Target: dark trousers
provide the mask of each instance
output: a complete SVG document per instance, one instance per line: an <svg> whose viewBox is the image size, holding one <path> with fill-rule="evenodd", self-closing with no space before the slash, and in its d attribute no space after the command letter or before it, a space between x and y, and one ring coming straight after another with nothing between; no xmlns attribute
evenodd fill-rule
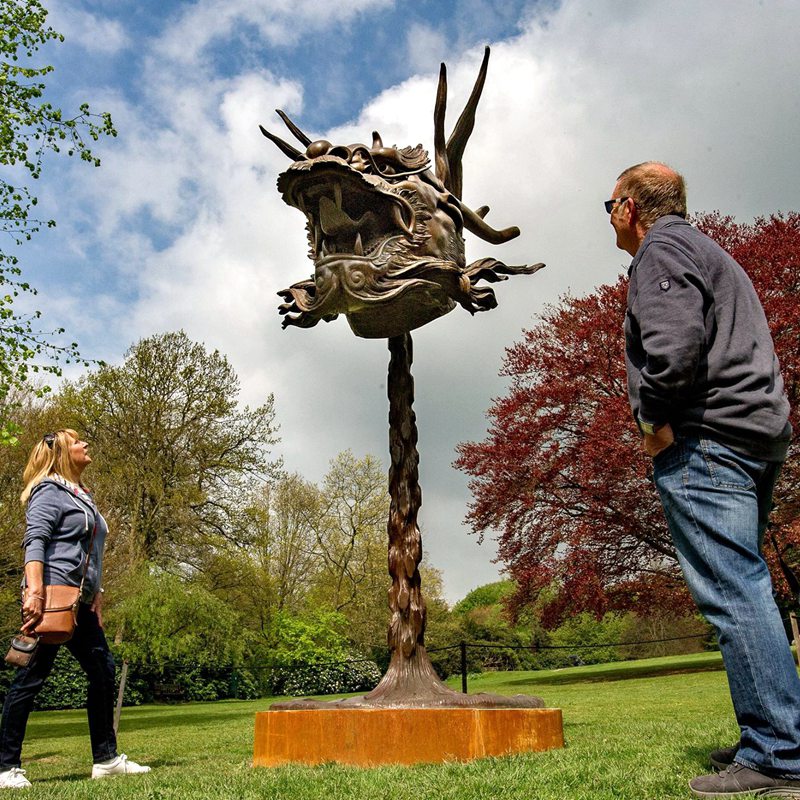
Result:
<svg viewBox="0 0 800 800"><path fill-rule="evenodd" d="M94 764L114 758L117 754L113 723L115 699L115 670L113 658L96 614L86 604L80 603L77 624L73 638L65 645L80 664L88 679L87 712ZM61 645L40 645L28 666L19 668L5 699L0 727L0 771L21 766L21 751L27 723L35 699L52 669L55 658Z"/></svg>

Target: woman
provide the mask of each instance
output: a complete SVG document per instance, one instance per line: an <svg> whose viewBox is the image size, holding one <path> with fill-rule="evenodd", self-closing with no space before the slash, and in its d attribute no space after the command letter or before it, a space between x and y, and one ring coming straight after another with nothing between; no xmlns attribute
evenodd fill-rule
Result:
<svg viewBox="0 0 800 800"><path fill-rule="evenodd" d="M88 677L87 710L93 758L92 778L148 772L151 768L137 764L118 752L113 723L115 696L115 675L114 662L103 631L101 611L101 582L103 549L108 529L91 496L81 482L82 471L91 463L87 443L80 440L76 431L66 429L44 435L32 450L23 474L24 486L20 501L26 506L25 558L22 607L22 633L31 634L41 621L44 610L45 584L63 584L83 588L74 636L65 644ZM0 788L25 788L31 785L20 766L21 750L28 718L36 697L51 670L60 645L40 643L28 666L19 668L6 697L0 727ZM88 567L85 559L92 543Z"/></svg>

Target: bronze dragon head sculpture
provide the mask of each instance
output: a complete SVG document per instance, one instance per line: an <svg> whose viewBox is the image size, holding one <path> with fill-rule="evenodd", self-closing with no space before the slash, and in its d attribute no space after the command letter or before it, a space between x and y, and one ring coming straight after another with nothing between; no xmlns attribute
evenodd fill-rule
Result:
<svg viewBox="0 0 800 800"><path fill-rule="evenodd" d="M485 81L489 56L487 46L476 84L451 136L445 141L444 126L447 92L446 69L442 63L434 112L435 174L431 172L428 154L421 146L400 148L385 146L378 132L373 132L372 144L334 145L325 140L312 141L280 110L276 111L292 134L305 148L303 152L261 127L261 132L294 161L278 178L278 189L286 203L301 210L306 217L311 259L315 266L314 276L278 293L285 301L279 308L284 328L291 325L307 328L345 313L354 334L368 338L392 337L413 330L452 310L457 303L473 314L498 305L492 288L477 285L479 281L498 282L513 274L531 274L545 265L509 266L489 257L466 265L463 229L492 244L501 244L519 235L519 228L493 229L484 219L490 208L469 209L462 201L462 156L474 126L475 112Z"/></svg>

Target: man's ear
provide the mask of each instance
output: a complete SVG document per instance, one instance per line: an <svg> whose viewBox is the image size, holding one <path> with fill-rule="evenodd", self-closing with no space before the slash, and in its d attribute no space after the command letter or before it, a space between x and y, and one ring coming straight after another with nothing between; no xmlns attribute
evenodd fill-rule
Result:
<svg viewBox="0 0 800 800"><path fill-rule="evenodd" d="M627 221L632 231L635 230L640 240L643 238L646 232L643 227L640 221L640 216L636 203L630 200L626 202Z"/></svg>

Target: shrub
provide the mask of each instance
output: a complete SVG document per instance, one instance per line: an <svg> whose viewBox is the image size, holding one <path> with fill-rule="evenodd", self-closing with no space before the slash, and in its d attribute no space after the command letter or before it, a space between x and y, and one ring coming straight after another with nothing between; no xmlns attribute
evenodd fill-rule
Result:
<svg viewBox="0 0 800 800"><path fill-rule="evenodd" d="M87 682L86 677L82 669L66 648L62 647L59 651L53 669L42 690L37 697L34 706L37 710L84 708L86 704Z"/></svg>
<svg viewBox="0 0 800 800"><path fill-rule="evenodd" d="M301 617L284 614L276 615L274 640L270 655L270 670L263 673L264 691L276 695L300 695L356 692L373 688L380 679L381 672L374 660L365 660L348 647L347 632L347 619L340 613L322 610L316 610Z"/></svg>
<svg viewBox="0 0 800 800"><path fill-rule="evenodd" d="M66 647L62 647L57 656L51 673L35 701L34 706L35 710L53 710L82 708L86 706L87 679L79 664L69 652ZM141 704L147 695L147 686L133 671L129 671L123 703L127 706ZM0 703L4 700L15 673L14 669L6 668L0 672ZM118 689L121 672L121 663L117 660L116 671L116 689Z"/></svg>
<svg viewBox="0 0 800 800"><path fill-rule="evenodd" d="M582 612L564 622L564 623L550 633L550 644L560 649L549 651L546 659L551 667L576 666L618 661L623 660L620 648L612 646L602 647L597 645L609 644L624 641L627 628L626 622L623 616L608 611L600 620L588 612Z"/></svg>
<svg viewBox="0 0 800 800"><path fill-rule="evenodd" d="M298 665L290 668L284 667L273 670L273 693L294 696L338 694L371 690L377 685L382 675L375 661L353 660L340 663Z"/></svg>

